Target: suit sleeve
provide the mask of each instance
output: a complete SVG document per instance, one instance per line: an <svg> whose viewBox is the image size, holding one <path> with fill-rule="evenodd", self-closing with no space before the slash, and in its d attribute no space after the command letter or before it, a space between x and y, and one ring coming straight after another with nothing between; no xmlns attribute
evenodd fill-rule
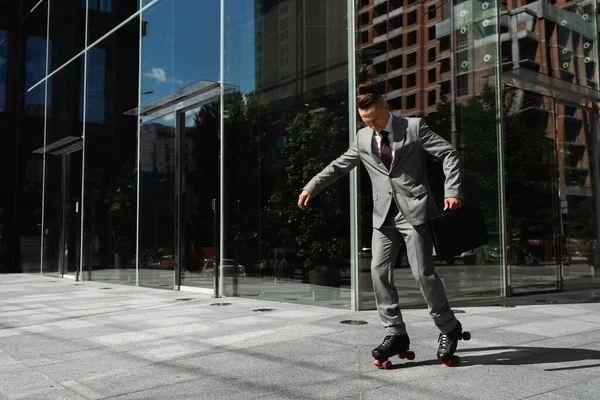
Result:
<svg viewBox="0 0 600 400"><path fill-rule="evenodd" d="M358 139L358 134L353 143L345 153L325 167L321 172L311 179L304 189L310 192L312 196L316 196L320 192L328 186L347 174L360 163L360 158L357 145Z"/></svg>
<svg viewBox="0 0 600 400"><path fill-rule="evenodd" d="M451 197L462 198L462 183L460 169L460 162L457 151L453 148L451 144L440 136L432 131L426 123L424 119L419 119L418 136L422 146L425 151L438 159L442 161L445 178L445 198Z"/></svg>

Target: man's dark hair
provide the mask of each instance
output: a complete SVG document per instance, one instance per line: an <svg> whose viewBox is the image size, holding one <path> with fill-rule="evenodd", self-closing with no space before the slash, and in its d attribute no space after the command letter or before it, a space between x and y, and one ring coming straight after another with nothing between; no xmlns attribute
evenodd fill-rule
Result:
<svg viewBox="0 0 600 400"><path fill-rule="evenodd" d="M368 81L361 84L357 87L357 108L364 110L369 108L373 105L383 100L376 83L372 81Z"/></svg>

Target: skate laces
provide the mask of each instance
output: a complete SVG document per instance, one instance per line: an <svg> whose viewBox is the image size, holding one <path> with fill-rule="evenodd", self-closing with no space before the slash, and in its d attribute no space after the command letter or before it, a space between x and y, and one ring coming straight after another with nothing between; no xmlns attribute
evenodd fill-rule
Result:
<svg viewBox="0 0 600 400"><path fill-rule="evenodd" d="M395 336L390 335L388 336L386 336L380 346L381 347L388 347L393 343L394 337Z"/></svg>
<svg viewBox="0 0 600 400"><path fill-rule="evenodd" d="M442 334L440 333L438 340L438 342L440 346L440 348L446 349L450 347L452 342L451 338L450 337L448 334Z"/></svg>

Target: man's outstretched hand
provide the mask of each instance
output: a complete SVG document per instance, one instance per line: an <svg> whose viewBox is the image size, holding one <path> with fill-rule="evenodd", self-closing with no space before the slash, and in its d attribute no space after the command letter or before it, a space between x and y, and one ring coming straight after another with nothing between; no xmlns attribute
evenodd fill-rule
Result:
<svg viewBox="0 0 600 400"><path fill-rule="evenodd" d="M312 197L311 193L309 191L305 190L303 190L299 197L298 204L299 207L303 210L305 209Z"/></svg>
<svg viewBox="0 0 600 400"><path fill-rule="evenodd" d="M444 203L444 211L449 210L456 210L462 207L462 199L458 198L450 197L449 198L445 198Z"/></svg>

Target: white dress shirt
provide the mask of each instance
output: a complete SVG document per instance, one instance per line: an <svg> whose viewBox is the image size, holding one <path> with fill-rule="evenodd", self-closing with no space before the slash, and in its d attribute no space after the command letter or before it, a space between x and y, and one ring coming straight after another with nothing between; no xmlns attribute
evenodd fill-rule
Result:
<svg viewBox="0 0 600 400"><path fill-rule="evenodd" d="M392 151L392 162L394 158L393 144L393 140L392 121L393 117L391 113L389 113L389 118L386 127L383 129L388 132L388 139L390 147ZM377 146L376 147L376 152L381 158L381 146L382 136L380 132L378 132L374 131Z"/></svg>

